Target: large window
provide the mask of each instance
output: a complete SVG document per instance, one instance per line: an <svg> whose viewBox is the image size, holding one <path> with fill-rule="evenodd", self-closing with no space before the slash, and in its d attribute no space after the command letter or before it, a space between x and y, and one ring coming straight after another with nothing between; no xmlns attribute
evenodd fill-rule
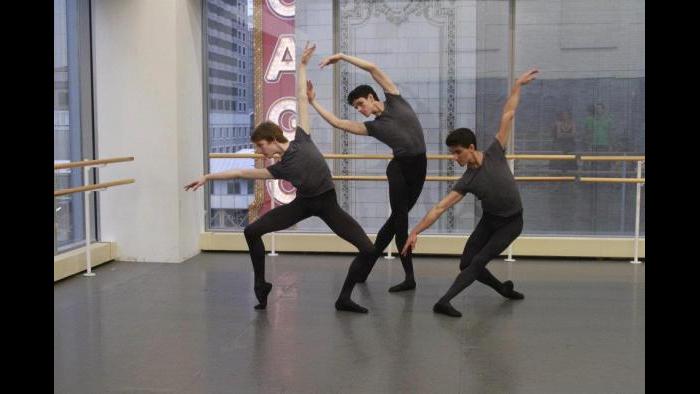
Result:
<svg viewBox="0 0 700 394"><path fill-rule="evenodd" d="M252 64L252 7L244 0L205 0L203 4L205 49L205 70L208 99L207 124L209 153L252 153L249 139L252 122L252 115L248 110L253 107L252 83L254 70L243 68L244 63ZM230 182L218 181L209 184L208 217L207 227L219 230L240 229L248 223L248 207L255 200L253 191L247 192L247 182L241 181ZM236 168L251 168L255 165L252 159L241 160L213 158L208 161L209 172L227 171ZM244 36L239 35L241 29L250 32Z"/></svg>
<svg viewBox="0 0 700 394"><path fill-rule="evenodd" d="M644 0L611 3L597 0L567 1L461 0L440 2L335 0L309 0L295 3L291 11L297 56L306 40L316 42L316 61L338 51L365 58L379 65L393 79L422 122L429 154L447 154L444 140L451 128L468 127L476 132L479 149L487 148L497 131L502 109L514 78L532 66L541 69L540 79L523 89L509 153L644 155ZM629 236L634 232L635 184L519 182L525 213L525 235L570 235ZM359 121L368 120L344 102L347 95L356 85L369 84L385 99L379 87L366 72L342 62L331 68L308 67L308 78L313 81L321 104L341 117ZM340 204L370 233L376 232L389 215L388 188L385 182L338 181L336 187ZM636 162L597 163L569 161L515 161L516 176L558 176L635 177ZM390 149L373 138L334 131L311 107L312 137L322 152L390 154ZM470 233L482 215L480 203L470 194L429 229L428 233ZM387 160L328 160L334 175L384 175ZM452 183L428 181L410 217L413 225L451 189ZM231 69L249 81L269 70L269 65L252 56L245 59L235 54L226 54ZM451 161L429 160L428 175L461 175L465 170ZM325 223L312 217L287 231L328 232ZM264 0L255 4L265 6L273 3L281 15L290 10L286 2ZM275 24L259 27L267 39L275 34ZM254 110L256 97L250 96L246 102ZM642 234L644 226L644 197L642 188ZM214 59L224 59L209 55L210 71ZM250 83L244 91L257 92ZM255 67L243 69L243 61Z"/></svg>
<svg viewBox="0 0 700 394"><path fill-rule="evenodd" d="M633 156L645 154L645 41L645 4L643 0L621 2L591 1L559 1L533 0L515 3L515 71L520 72L535 65L541 69L541 77L534 85L523 90L521 106L516 119L515 150L520 153L556 153ZM635 222L635 201L636 185L615 183L574 183L522 184L520 188L526 214L524 234L633 235ZM547 175L572 174L589 177L636 177L636 162L516 162L515 172L522 175ZM643 234L644 213L642 192L641 229Z"/></svg>
<svg viewBox="0 0 700 394"><path fill-rule="evenodd" d="M57 163L78 161L93 157L92 105L91 90L89 5L88 0L54 0L54 159ZM85 238L83 194L78 193L55 198L55 254L84 245ZM55 172L54 189L63 189L83 185L83 169L61 170ZM95 219L94 210L95 204L92 204L91 220ZM95 240L96 231L90 235Z"/></svg>

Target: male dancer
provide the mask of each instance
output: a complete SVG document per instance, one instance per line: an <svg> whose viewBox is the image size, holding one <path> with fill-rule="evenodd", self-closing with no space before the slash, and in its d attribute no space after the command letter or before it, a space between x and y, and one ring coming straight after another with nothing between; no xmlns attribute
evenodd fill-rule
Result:
<svg viewBox="0 0 700 394"><path fill-rule="evenodd" d="M316 47L306 44L297 73L297 99L298 125L294 140L290 142L284 136L281 129L272 122L263 122L257 126L251 136L251 140L265 157L281 156L281 160L275 164L263 169L253 169L235 170L206 175L199 180L186 185L184 190L196 190L209 180L232 179L240 178L251 179L285 179L297 188L297 197L291 203L274 208L244 229L254 270L254 290L259 303L254 309L265 309L272 284L265 281L265 252L262 236L268 233L286 229L306 218L316 216L320 218L340 237L357 247L359 253L351 264L340 294L335 304L337 310L366 313L367 309L351 301L352 290L367 269L373 250L371 241L358 223L338 205L331 173L323 156L311 139L306 88L306 67Z"/></svg>
<svg viewBox="0 0 700 394"><path fill-rule="evenodd" d="M414 206L422 190L426 175L427 164L426 149L422 127L412 107L401 95L397 87L392 81L377 65L356 57L338 53L321 60L321 67L343 60L368 72L383 89L386 98L384 102L380 101L373 88L367 85L360 85L350 92L346 101L364 116L375 115L373 120L362 122L340 119L316 102L312 84L309 80L307 91L310 103L325 120L334 127L350 133L375 137L392 149L394 157L389 163L386 170L389 186L391 214L377 234L374 246L374 253L367 271L361 281L365 281L375 263L394 236L397 249L402 251L408 235L408 217L410 209ZM388 292L395 292L415 289L416 285L414 275L411 252L400 256L406 279L401 283L390 288Z"/></svg>
<svg viewBox="0 0 700 394"><path fill-rule="evenodd" d="M467 241L460 262L460 273L444 296L433 307L434 312L460 318L461 313L452 307L450 301L460 292L476 280L489 286L505 297L512 299L521 299L525 297L513 289L513 282L507 281L502 283L489 272L486 266L489 261L497 256L517 238L523 227L522 204L519 192L504 153L519 100L521 87L534 79L539 70L533 69L522 74L517 80L504 107L499 131L488 149L483 152L476 150L476 139L474 133L466 128L455 129L448 134L446 143L455 161L461 166L467 165L467 169L448 195L430 210L411 232L402 253L407 253L415 247L418 234L428 228L449 208L461 200L467 192L472 192L481 201L484 214Z"/></svg>

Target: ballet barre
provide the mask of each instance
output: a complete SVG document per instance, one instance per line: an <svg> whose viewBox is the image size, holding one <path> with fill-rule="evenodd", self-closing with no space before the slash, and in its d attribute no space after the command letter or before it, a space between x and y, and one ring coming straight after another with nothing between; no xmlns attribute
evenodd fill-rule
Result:
<svg viewBox="0 0 700 394"><path fill-rule="evenodd" d="M90 201L89 197L90 193L106 190L111 187L135 183L135 180L131 178L95 184L89 184L89 170L92 168L103 167L109 164L120 163L134 160L134 157L120 157L116 158L93 160L84 160L80 162L59 163L54 165L54 170L60 170L83 167L83 178L84 185L79 187L55 190L54 197L77 193L84 193L84 208L85 228L86 250L86 272L83 276L90 277L95 276L91 269L91 255L90 244L91 240L89 203Z"/></svg>
<svg viewBox="0 0 700 394"><path fill-rule="evenodd" d="M321 155L326 159L349 159L354 160L358 159L375 160L389 160L395 158L391 155L381 154L347 154L325 153ZM576 155L553 155L519 154L507 155L506 158L510 160L512 159L519 160L577 160ZM261 154L247 153L210 153L208 158L254 158L261 159L265 157ZM453 159L453 155L444 155L435 154L431 155L426 155L427 159L432 160L448 160Z"/></svg>
<svg viewBox="0 0 700 394"><path fill-rule="evenodd" d="M632 161L637 162L637 178L612 178L590 177L560 176L515 176L515 181L540 182L573 182L578 181L584 183L633 183L637 184L634 253L634 260L630 263L639 264L638 253L639 244L640 220L641 186L646 182L642 175L642 167L646 156L619 156L565 155L517 154L509 154L505 156L509 160L570 160L593 161ZM383 154L347 154L325 153L323 158L330 159L343 159L390 160L394 156ZM338 181L387 181L387 176L363 175L336 175L331 178ZM263 158L263 154L217 153L211 153L209 158ZM457 181L460 176L427 176L425 181ZM442 155L434 154L425 156L430 160L453 160L453 155ZM508 249L508 257L505 261L512 262L512 244ZM386 258L391 258L391 245Z"/></svg>

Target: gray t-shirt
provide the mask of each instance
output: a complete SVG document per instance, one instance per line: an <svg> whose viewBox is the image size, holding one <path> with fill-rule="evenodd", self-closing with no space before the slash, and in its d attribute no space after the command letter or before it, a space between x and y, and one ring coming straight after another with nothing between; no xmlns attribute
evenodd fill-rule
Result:
<svg viewBox="0 0 700 394"><path fill-rule="evenodd" d="M385 110L373 120L364 122L368 131L368 135L374 137L391 148L395 157L415 156L426 152L423 130L416 114L410 105L404 100L402 96L390 94L385 92Z"/></svg>
<svg viewBox="0 0 700 394"><path fill-rule="evenodd" d="M295 139L291 141L287 150L282 156L280 161L268 167L267 170L277 179L281 179L289 181L297 190L297 196L302 197L312 197L317 196L334 188L331 172L323 156L311 139L311 137L302 128L296 127Z"/></svg>
<svg viewBox="0 0 700 394"><path fill-rule="evenodd" d="M519 191L505 155L505 151L498 140L494 138L494 141L484 153L482 165L474 169L467 169L454 186L452 190L461 194L473 193L481 202L483 211L496 216L507 217L522 211L522 204Z"/></svg>

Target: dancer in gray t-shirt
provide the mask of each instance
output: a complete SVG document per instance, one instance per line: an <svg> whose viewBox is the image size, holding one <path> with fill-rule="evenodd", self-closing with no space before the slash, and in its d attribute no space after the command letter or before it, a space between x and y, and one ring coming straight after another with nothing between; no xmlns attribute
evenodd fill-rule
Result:
<svg viewBox="0 0 700 394"><path fill-rule="evenodd" d="M349 133L374 137L392 149L394 157L389 163L386 170L389 187L390 216L378 232L374 246L375 252L368 269L361 281L365 281L376 261L394 237L398 250L403 248L408 236L408 218L410 209L415 205L424 185L427 169L426 149L422 127L416 114L410 105L401 95L397 87L392 81L377 65L356 57L338 53L324 59L321 63L321 67L341 61L345 61L367 71L382 88L386 98L385 102L380 101L374 89L368 85L360 85L350 92L346 101L364 116L375 115L373 120L362 122L340 119L324 108L316 101L312 83L308 81L307 92L310 103L325 120L333 126ZM412 290L416 287L411 253L400 256L405 275L404 281L390 288L390 292Z"/></svg>
<svg viewBox="0 0 700 394"><path fill-rule="evenodd" d="M472 193L481 201L484 214L466 243L460 262L460 273L448 291L434 306L434 312L460 318L461 313L452 307L450 300L476 280L489 286L505 297L511 299L523 299L523 295L513 289L513 282L507 281L502 283L490 273L486 267L489 261L496 257L515 240L523 229L522 203L513 175L510 170L504 153L520 96L520 88L535 79L538 70L534 69L526 72L518 78L504 107L500 128L495 138L487 150L483 151L476 150L476 139L474 133L465 127L451 131L445 141L456 162L461 166L467 165L467 170L446 197L431 209L410 234L402 253L406 253L415 247L418 234L428 228L449 208L461 200L466 193Z"/></svg>
<svg viewBox="0 0 700 394"><path fill-rule="evenodd" d="M291 203L274 208L244 228L244 234L248 244L254 272L254 291L259 303L254 309L265 309L272 284L265 280L265 249L262 239L262 235L288 228L302 220L314 216L321 218L333 232L356 247L359 252L351 264L339 296L335 303L336 310L366 313L367 309L351 301L351 294L355 284L361 280L369 265L373 250L372 242L358 223L338 205L331 173L323 156L311 139L306 92L306 66L315 48L307 43L297 69L297 105L298 125L294 140L290 141L284 136L279 126L269 121L260 123L255 129L251 137L259 152L263 153L266 157L281 156L281 160L268 168L236 170L206 175L199 180L185 186L185 190L196 190L209 180L245 178L250 179L283 179L292 183L297 189L297 196Z"/></svg>

